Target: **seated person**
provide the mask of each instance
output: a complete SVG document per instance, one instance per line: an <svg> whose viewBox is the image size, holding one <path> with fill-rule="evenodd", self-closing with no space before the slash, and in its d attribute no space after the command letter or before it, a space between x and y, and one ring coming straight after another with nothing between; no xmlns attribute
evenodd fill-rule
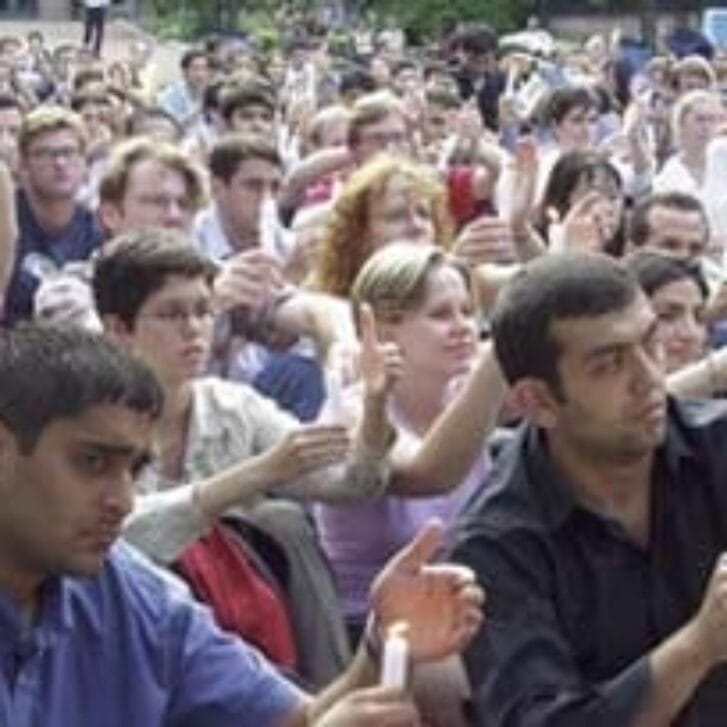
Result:
<svg viewBox="0 0 727 727"><path fill-rule="evenodd" d="M0 687L0 723L10 725L145 727L212 725L216 727L254 725L273 727L415 725L420 723L414 706L401 688L377 687L376 656L381 636L396 621L408 621L409 652L415 664L458 652L480 625L482 593L468 574L447 566L430 567L426 564L441 543L441 530L431 525L386 568L372 591L373 616L368 649L362 648L347 671L319 697L309 697L284 679L256 650L216 629L207 611L192 603L179 585L163 575L130 546L115 542L133 502L135 476L150 454L155 424L162 410L163 392L149 369L99 336L76 329L24 326L0 334L0 372L4 385L0 394L0 557L0 648L5 656Z"/></svg>
<svg viewBox="0 0 727 727"><path fill-rule="evenodd" d="M388 451L394 435L385 413L388 380L367 385L366 405L351 442L343 425L303 425L245 384L204 376L213 332L212 282L217 268L183 236L165 230L142 230L115 239L96 261L93 284L97 308L108 333L151 365L166 394L158 430L156 459L140 478L140 492L160 495L142 498L127 527L126 536L158 562L169 565L208 529L215 517L234 505L282 545L290 565L292 613L303 675L319 684L338 671L350 656L329 571L305 512L297 500L347 500L374 497L388 485Z"/></svg>
<svg viewBox="0 0 727 727"><path fill-rule="evenodd" d="M489 489L464 514L454 559L471 566L489 592L490 615L487 632L482 630L465 655L478 713L488 726L599 726L720 725L727 708L727 560L724 553L727 542L727 467L722 453L727 439L727 407L718 402L677 402L667 398L657 318L636 279L620 263L603 255L548 255L526 266L500 297L491 321L496 354L526 419L513 442L504 450Z"/></svg>

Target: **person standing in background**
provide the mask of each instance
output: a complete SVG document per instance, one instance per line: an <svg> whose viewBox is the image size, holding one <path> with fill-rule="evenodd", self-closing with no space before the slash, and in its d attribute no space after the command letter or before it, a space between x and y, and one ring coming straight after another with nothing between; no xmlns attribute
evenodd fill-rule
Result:
<svg viewBox="0 0 727 727"><path fill-rule="evenodd" d="M106 16L110 0L84 0L84 34L83 43L85 47L92 47L95 57L99 58L103 41Z"/></svg>

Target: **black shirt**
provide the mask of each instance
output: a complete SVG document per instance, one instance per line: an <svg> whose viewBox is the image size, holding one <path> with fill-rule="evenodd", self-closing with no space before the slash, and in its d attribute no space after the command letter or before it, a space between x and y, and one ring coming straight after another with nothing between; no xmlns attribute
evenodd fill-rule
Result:
<svg viewBox="0 0 727 727"><path fill-rule="evenodd" d="M502 454L488 489L465 511L453 558L472 567L487 591L486 624L465 653L478 723L493 727L628 727L645 698L650 677L647 653L684 624L698 611L718 554L727 547L727 405L714 402L670 403L666 440L656 453L652 474L650 543L644 549L634 542L617 521L608 520L581 506L550 458L542 433L526 425ZM709 674L675 724L681 727L724 727L727 723L727 668L721 666Z"/></svg>

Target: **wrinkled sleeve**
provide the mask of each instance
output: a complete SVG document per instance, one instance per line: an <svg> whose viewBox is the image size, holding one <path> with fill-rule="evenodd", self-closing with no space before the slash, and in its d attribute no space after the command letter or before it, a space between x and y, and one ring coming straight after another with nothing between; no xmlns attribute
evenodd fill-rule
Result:
<svg viewBox="0 0 727 727"><path fill-rule="evenodd" d="M363 443L356 441L345 461L315 471L275 487L274 493L298 499L332 502L343 501L357 501L375 498L383 493L388 486L391 470L389 458L379 456L367 450ZM265 451L279 442L292 430L302 425L295 418L281 409L271 400L257 394L250 400L248 413L254 420L256 435L256 446L259 452Z"/></svg>
<svg viewBox="0 0 727 727"><path fill-rule="evenodd" d="M455 549L453 559L472 567L487 592L487 617L482 629L468 649L465 658L472 689L476 724L495 727L625 727L631 724L646 696L650 677L648 657L644 655L607 681L591 684L580 674L570 645L561 628L551 596L552 588L547 560L537 540L528 535L510 532L504 535L468 534Z"/></svg>
<svg viewBox="0 0 727 727"><path fill-rule="evenodd" d="M186 547L207 532L209 523L195 505L192 485L183 485L170 490L137 494L133 508L124 525L124 538L156 562L165 565L170 565L179 558Z"/></svg>

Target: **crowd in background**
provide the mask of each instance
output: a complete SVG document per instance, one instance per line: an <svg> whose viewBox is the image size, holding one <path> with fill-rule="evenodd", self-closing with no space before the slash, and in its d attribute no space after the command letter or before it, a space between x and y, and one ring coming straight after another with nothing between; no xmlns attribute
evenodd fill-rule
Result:
<svg viewBox="0 0 727 727"><path fill-rule="evenodd" d="M588 253L610 256L635 275L653 308L670 391L676 396L720 397L727 389L727 356L718 349L727 334L727 55L703 42L649 58L617 33L564 43L535 26L503 38L484 23L454 24L435 47L411 47L393 18L378 30L357 24L342 45L321 22L303 22L282 35L281 47L266 51L239 37L214 36L184 50L171 83L156 83L171 70L155 68L151 43L130 42L126 59L104 62L93 49L69 43L50 48L41 34L0 38L0 283L5 327L30 319L100 332L147 363L165 392L153 460L139 472L137 498L122 537L187 581L194 596L210 605L219 625L258 646L276 665L305 685L322 687L345 668L365 628L370 585L387 560L433 516L442 518L456 540L458 513L485 490L527 406L507 389L489 339L494 301L523 267L548 256Z"/></svg>

